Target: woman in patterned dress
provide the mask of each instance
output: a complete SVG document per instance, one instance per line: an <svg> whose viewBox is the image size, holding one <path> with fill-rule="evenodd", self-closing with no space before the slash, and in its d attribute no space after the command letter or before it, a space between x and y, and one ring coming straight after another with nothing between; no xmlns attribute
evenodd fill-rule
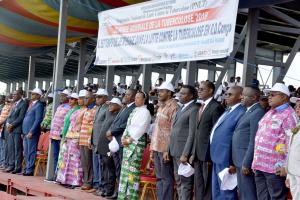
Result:
<svg viewBox="0 0 300 200"><path fill-rule="evenodd" d="M63 129L62 133L64 137L62 146L60 156L57 167L57 178L56 180L62 184L66 185L72 189L78 186L81 186L82 184L83 171L81 167L80 156L79 137L79 133L82 119L85 108L83 105L84 103L84 97L78 97L78 105L74 106L71 110L76 109L70 114L65 117L65 124L68 116L69 118L69 125L67 129ZM71 101L77 101L71 98ZM64 130L67 130L65 134L64 135Z"/></svg>
<svg viewBox="0 0 300 200"><path fill-rule="evenodd" d="M138 200L138 195L140 176L140 166L144 149L146 145L146 133L149 127L151 121L151 117L150 113L147 108L148 99L146 94L143 92L138 92L135 97L135 104L137 107L133 110L128 119L126 128L122 137L121 142L124 147L123 152L123 156L119 187L118 195L118 199L121 200L127 199L130 200Z"/></svg>

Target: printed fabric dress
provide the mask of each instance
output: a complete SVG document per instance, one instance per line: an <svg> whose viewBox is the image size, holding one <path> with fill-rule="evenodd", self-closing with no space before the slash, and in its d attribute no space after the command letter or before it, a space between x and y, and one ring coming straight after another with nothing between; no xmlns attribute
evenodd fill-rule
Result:
<svg viewBox="0 0 300 200"><path fill-rule="evenodd" d="M70 116L70 124L67 132L64 138L62 143L61 150L57 167L57 181L63 184L65 184L75 186L81 186L82 184L83 171L81 167L80 157L79 138L79 133L77 129L78 125L78 121L80 121L82 117L82 113L80 108L78 107Z"/></svg>
<svg viewBox="0 0 300 200"><path fill-rule="evenodd" d="M145 135L150 125L151 120L151 116L145 105L141 107L137 107L133 110L128 119L126 128L122 137L125 139L129 137L133 139L133 142L128 145L128 147L124 147L123 152L123 156L119 187L118 195L118 199L121 200L127 199L130 200L138 200L138 194L140 178L140 167L143 154L146 143L146 139Z"/></svg>

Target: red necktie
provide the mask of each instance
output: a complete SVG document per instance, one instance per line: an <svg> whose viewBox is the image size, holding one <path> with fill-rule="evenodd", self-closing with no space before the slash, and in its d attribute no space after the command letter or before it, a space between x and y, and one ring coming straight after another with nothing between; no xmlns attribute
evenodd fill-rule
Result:
<svg viewBox="0 0 300 200"><path fill-rule="evenodd" d="M200 121L202 115L205 105L204 103L203 103L200 108L198 114L198 120Z"/></svg>

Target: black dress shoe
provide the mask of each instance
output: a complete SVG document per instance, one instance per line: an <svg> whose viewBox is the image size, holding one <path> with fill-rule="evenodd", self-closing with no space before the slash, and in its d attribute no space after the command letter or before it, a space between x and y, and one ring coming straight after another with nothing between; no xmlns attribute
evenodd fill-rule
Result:
<svg viewBox="0 0 300 200"><path fill-rule="evenodd" d="M23 173L23 176L33 176L35 174L32 172L30 173Z"/></svg>
<svg viewBox="0 0 300 200"><path fill-rule="evenodd" d="M10 173L14 174L18 174L22 172L22 170L20 169L18 170L14 170Z"/></svg>
<svg viewBox="0 0 300 200"><path fill-rule="evenodd" d="M12 168L8 168L4 170L6 171L5 172L9 173L15 170Z"/></svg>
<svg viewBox="0 0 300 200"><path fill-rule="evenodd" d="M118 198L118 193L114 193L114 194L110 196L106 196L106 199L110 199L113 200Z"/></svg>

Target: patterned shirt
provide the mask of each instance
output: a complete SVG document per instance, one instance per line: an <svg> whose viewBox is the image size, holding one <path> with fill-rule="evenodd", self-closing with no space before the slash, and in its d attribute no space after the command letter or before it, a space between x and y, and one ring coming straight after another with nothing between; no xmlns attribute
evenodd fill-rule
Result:
<svg viewBox="0 0 300 200"><path fill-rule="evenodd" d="M269 173L276 173L276 169L278 165L285 166L287 159L287 149L289 141L287 134L290 130L295 127L296 123L296 116L295 111L288 104L284 104L280 106L267 112L261 120L260 120L257 133L255 138L254 157L252 165L252 169L258 170ZM276 146L281 145L285 146L285 152L276 151Z"/></svg>
<svg viewBox="0 0 300 200"><path fill-rule="evenodd" d="M166 105L161 105L158 109L155 124L154 130L152 134L151 143L151 150L159 152L166 152L170 141L170 137L172 124L173 117L174 118L179 107L177 103L174 99L170 99L164 104Z"/></svg>
<svg viewBox="0 0 300 200"><path fill-rule="evenodd" d="M1 134L4 127L5 122L9 115L12 109L12 104L10 103L6 103L2 109L0 117L0 123L1 123L0 128L0 132Z"/></svg>
<svg viewBox="0 0 300 200"><path fill-rule="evenodd" d="M97 108L98 107L94 105L96 104L91 104L93 105L88 106L87 110L84 113L82 120L81 129L80 127L79 141L79 145L84 146L89 146L91 143L92 130L93 128L94 118Z"/></svg>
<svg viewBox="0 0 300 200"><path fill-rule="evenodd" d="M45 128L45 129L49 129L50 131L51 125L52 117L53 103L51 103L47 105L45 115L43 120L41 124L41 126Z"/></svg>
<svg viewBox="0 0 300 200"><path fill-rule="evenodd" d="M51 126L50 134L50 138L53 139L57 140L61 140L61 132L63 127L64 121L65 116L67 113L71 108L71 107L68 103L64 103L59 106L58 107L53 118Z"/></svg>

